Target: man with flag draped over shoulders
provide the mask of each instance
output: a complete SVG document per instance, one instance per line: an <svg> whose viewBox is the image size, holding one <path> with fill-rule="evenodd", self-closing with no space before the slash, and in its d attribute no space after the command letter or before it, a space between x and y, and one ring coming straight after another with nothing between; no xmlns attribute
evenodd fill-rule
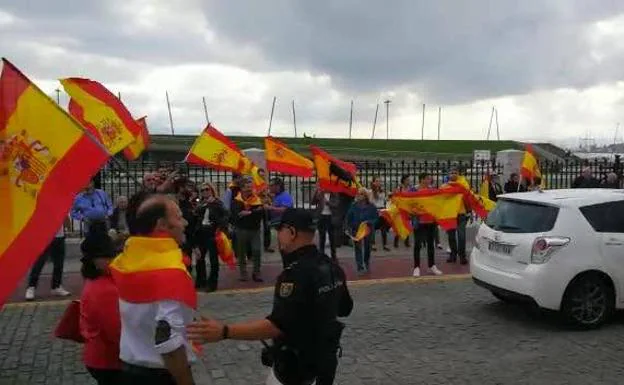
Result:
<svg viewBox="0 0 624 385"><path fill-rule="evenodd" d="M254 192L251 178L246 177L241 179L240 186L240 192L232 199L231 218L234 229L234 233L235 253L238 260L240 272L240 281L248 281L247 262L246 263L248 251L250 249L253 263L253 270L252 279L256 282L263 282L260 272L261 266L261 242L260 238L261 222L264 216L264 205L262 200Z"/></svg>
<svg viewBox="0 0 624 385"><path fill-rule="evenodd" d="M111 272L119 291L119 303L122 328L120 343L120 358L123 363L124 376L129 384L172 385L193 385L193 379L190 364L196 360L191 343L186 339L185 326L192 322L197 299L193 281L186 268L180 246L185 240L185 228L187 224L177 203L169 197L157 194L148 197L139 205L135 221L135 232L126 242L124 250L111 264Z"/></svg>

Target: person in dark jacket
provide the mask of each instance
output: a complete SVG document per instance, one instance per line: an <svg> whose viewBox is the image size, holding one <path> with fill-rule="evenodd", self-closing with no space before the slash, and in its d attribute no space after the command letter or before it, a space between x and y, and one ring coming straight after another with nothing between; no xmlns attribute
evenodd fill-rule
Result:
<svg viewBox="0 0 624 385"><path fill-rule="evenodd" d="M264 206L261 198L256 195L253 190L252 180L248 177L241 180L240 191L232 201L231 217L231 222L234 227L234 235L235 253L238 260L241 281L247 281L248 279L246 263L248 250L251 249L253 264L253 270L252 279L256 282L263 282L260 272L261 266L261 242L260 238L261 226L261 222L264 216Z"/></svg>
<svg viewBox="0 0 624 385"><path fill-rule="evenodd" d="M116 201L116 206L109 220L110 224L110 229L108 234L112 239L115 246L116 250L121 250L125 241L129 235L129 230L127 217L128 199L126 196L119 196Z"/></svg>
<svg viewBox="0 0 624 385"><path fill-rule="evenodd" d="M349 231L352 236L356 236L360 224L365 222L371 227L371 232L358 242L354 244L355 255L357 270L357 274L364 274L370 272L371 239L375 225L379 218L378 211L374 204L371 203L370 194L366 188L361 188L358 192L355 201L347 213L345 220L346 224L345 226Z"/></svg>
<svg viewBox="0 0 624 385"><path fill-rule="evenodd" d="M227 231L228 221L228 214L223 204L219 199L213 185L209 183L205 183L200 187L201 199L197 208L196 213L198 219L196 233L194 237L199 250L199 258L196 264L196 288L206 288L208 292L217 291L219 272L219 261L215 237L216 231ZM208 277L206 275L206 252L209 256L210 266L210 273Z"/></svg>
<svg viewBox="0 0 624 385"><path fill-rule="evenodd" d="M319 251L324 252L327 238L329 241L331 258L337 261L336 246L337 241L334 227L340 220L337 210L340 203L340 195L336 193L323 192L318 186L311 203L316 206L316 214L318 221Z"/></svg>
<svg viewBox="0 0 624 385"><path fill-rule="evenodd" d="M503 189L504 193L526 192L527 190L525 185L524 184L520 185L518 173L512 173L509 180L504 184L504 188Z"/></svg>
<svg viewBox="0 0 624 385"><path fill-rule="evenodd" d="M503 194L503 189L499 182L499 176L496 174L492 174L489 180L489 199L495 202L497 201L497 196Z"/></svg>
<svg viewBox="0 0 624 385"><path fill-rule="evenodd" d="M574 180L572 184L572 188L576 189L585 188L599 188L600 184L599 180L593 177L591 169L589 167L585 167L582 171L581 175Z"/></svg>
<svg viewBox="0 0 624 385"><path fill-rule="evenodd" d="M196 227L197 219L195 215L193 206L190 200L190 192L186 184L181 184L176 186L176 196L178 204L183 216L187 223L185 230L185 242L181 246L182 251L187 257L192 258L193 250L195 243L193 239Z"/></svg>

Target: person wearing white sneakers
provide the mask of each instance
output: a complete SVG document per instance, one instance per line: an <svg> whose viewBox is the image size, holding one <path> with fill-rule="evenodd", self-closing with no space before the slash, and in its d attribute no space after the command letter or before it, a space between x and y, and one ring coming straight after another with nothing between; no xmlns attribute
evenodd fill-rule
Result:
<svg viewBox="0 0 624 385"><path fill-rule="evenodd" d="M62 225L52 241L36 262L33 267L30 273L28 287L24 298L29 301L34 300L36 289L41 272L49 257L51 258L53 263L52 285L52 294L63 298L72 294L66 290L61 286L63 274L63 268L65 256L65 237L64 226Z"/></svg>
<svg viewBox="0 0 624 385"><path fill-rule="evenodd" d="M437 226L434 220L434 218L428 215L421 215L417 217L417 222L414 227L414 248L413 255L414 265L413 276L418 278L421 274L420 267L420 251L422 245L426 245L428 260L428 266L431 273L435 275L440 275L444 274L435 266L435 235ZM419 184L418 191L425 191L431 189L432 179L430 175L426 173L421 173L419 176Z"/></svg>

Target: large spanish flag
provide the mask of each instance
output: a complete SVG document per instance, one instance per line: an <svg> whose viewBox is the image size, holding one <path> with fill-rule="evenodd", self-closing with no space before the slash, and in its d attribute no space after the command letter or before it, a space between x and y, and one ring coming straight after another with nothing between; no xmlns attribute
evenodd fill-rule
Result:
<svg viewBox="0 0 624 385"><path fill-rule="evenodd" d="M267 170L300 177L312 177L314 170L314 164L312 161L287 147L284 143L272 137L265 137L265 155Z"/></svg>
<svg viewBox="0 0 624 385"><path fill-rule="evenodd" d="M142 129L138 136L136 137L135 141L130 144L125 148L123 150L123 154L126 159L132 161L138 159L141 154L149 147L150 141L149 131L147 125L145 116L135 121L140 125Z"/></svg>
<svg viewBox="0 0 624 385"><path fill-rule="evenodd" d="M228 138L210 124L209 124L195 141L186 157L185 161L189 163L214 169L235 172L240 172L243 159L245 157L237 146Z"/></svg>
<svg viewBox="0 0 624 385"><path fill-rule="evenodd" d="M407 238L413 231L413 227L410 218L409 214L405 211L398 209L395 205L391 205L386 209L380 210L380 216L391 226L393 230L396 235L403 239Z"/></svg>
<svg viewBox="0 0 624 385"><path fill-rule="evenodd" d="M465 191L462 187L456 186L451 186L441 189L430 189L413 192L402 192L394 193L390 201L399 209L415 215L429 215L433 217L440 227L446 230L454 229L457 225L457 218L463 207L463 202Z"/></svg>
<svg viewBox="0 0 624 385"><path fill-rule="evenodd" d="M82 127L8 61L3 58L3 67L0 79L0 273L0 307L13 291L26 272L47 246L66 218L75 196L106 162L109 156L103 147L84 132Z"/></svg>
<svg viewBox="0 0 624 385"><path fill-rule="evenodd" d="M535 177L541 177L542 176L540 171L538 162L531 144L526 144L525 150L520 172L523 178L531 183Z"/></svg>
<svg viewBox="0 0 624 385"><path fill-rule="evenodd" d="M310 149L313 155L314 162L316 169L317 179L321 190L327 192L341 193L352 196L356 195L359 184L356 177L357 168L353 163L345 162L334 157L314 145L310 145Z"/></svg>
<svg viewBox="0 0 624 385"><path fill-rule="evenodd" d="M146 303L165 300L174 300L185 304L192 309L197 308L197 297L192 278L183 262L184 256L175 240L168 237L131 237L126 240L123 252L113 260L110 266L112 275L119 292L120 299L132 303Z"/></svg>
<svg viewBox="0 0 624 385"><path fill-rule="evenodd" d="M100 83L89 79L79 78L68 78L60 80L65 90L71 98L68 107L70 114L75 118L108 149L109 153L114 155L132 143L142 131L142 127L133 119L131 114L120 100Z"/></svg>

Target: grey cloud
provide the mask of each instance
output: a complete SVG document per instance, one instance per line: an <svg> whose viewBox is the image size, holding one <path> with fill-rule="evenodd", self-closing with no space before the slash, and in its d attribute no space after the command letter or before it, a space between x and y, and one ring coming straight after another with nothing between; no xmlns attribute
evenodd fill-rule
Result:
<svg viewBox="0 0 624 385"><path fill-rule="evenodd" d="M533 90L566 86L583 87L620 78L621 72L614 63L621 63L622 52L614 52L606 63L595 63L588 59L588 48L584 27L592 22L618 14L624 10L623 2L567 1L491 1L483 0L466 2L397 0L388 2L279 0L232 2L213 0L206 3L206 16L219 33L241 44L254 44L278 68L298 68L331 75L338 85L356 91L386 90L406 84L425 98L442 103L456 103L508 94L522 94Z"/></svg>

